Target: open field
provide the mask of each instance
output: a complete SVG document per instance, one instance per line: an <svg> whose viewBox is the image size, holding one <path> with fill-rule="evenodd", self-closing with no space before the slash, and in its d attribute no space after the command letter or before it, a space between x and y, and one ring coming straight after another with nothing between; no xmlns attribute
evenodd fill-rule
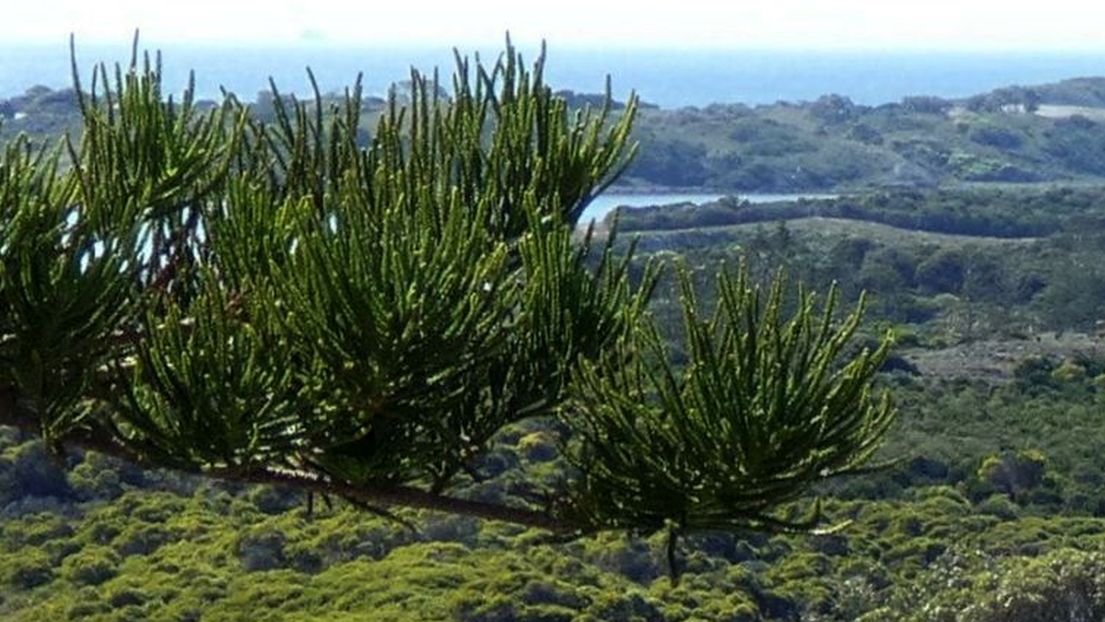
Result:
<svg viewBox="0 0 1105 622"><path fill-rule="evenodd" d="M1068 118L1077 115L1096 121L1100 121L1105 120L1105 108L1082 106L1045 104L1038 107L1035 114L1042 117L1056 119Z"/></svg>
<svg viewBox="0 0 1105 622"><path fill-rule="evenodd" d="M915 245L932 245L947 248L962 248L968 246L995 246L1022 247L1036 242L1038 238L1009 238L948 234L906 229L867 221L836 218L810 217L787 220L724 226L639 232L641 250L652 251L674 248L684 249L742 242L761 231L776 227L778 222L784 222L790 231L811 240L832 241L850 238L863 238L891 246L906 244ZM602 228L597 228L596 233L602 235L607 232Z"/></svg>
<svg viewBox="0 0 1105 622"><path fill-rule="evenodd" d="M1063 333L1047 332L1017 340L1005 339L987 339L959 344L943 349L910 348L901 350L899 354L915 366L922 376L947 380L962 379L981 380L989 382L1012 382L1016 365L1029 357L1035 356L1058 360L1084 358L1098 359L1105 355L1105 343L1100 335L1067 332Z"/></svg>

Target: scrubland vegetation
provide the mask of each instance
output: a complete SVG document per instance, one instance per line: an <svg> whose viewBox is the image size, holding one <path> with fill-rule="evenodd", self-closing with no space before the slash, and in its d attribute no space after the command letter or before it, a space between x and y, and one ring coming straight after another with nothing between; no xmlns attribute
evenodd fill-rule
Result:
<svg viewBox="0 0 1105 622"><path fill-rule="evenodd" d="M920 98L870 110L833 96L806 105L673 111L645 110L636 130L644 145L627 183L767 190L857 188L838 198L752 206L735 198L700 207L622 211L613 253L622 256L637 237L627 279L638 284L663 265L649 308L678 372L697 361L684 333L682 295L692 288L702 309L717 303L717 272L744 273L755 283L784 279L824 292L834 281L841 300L850 303L867 291L867 310L851 356L891 333L896 343L874 382L892 396L900 413L868 472L818 483L805 496L780 506L778 517L800 523L816 497L837 529L819 535L748 528L697 531L677 540L678 581L672 578L671 534L634 525L580 537L563 537L542 528L423 510L400 509L390 518L334 495L306 494L302 489L219 480L138 466L94 451L59 451L28 431L6 427L0 447L0 617L15 620L622 620L1004 622L1095 620L1105 615L1105 354L1099 338L1105 294L1105 190L1092 184L1105 136L1086 118L1051 119L1031 114L1039 105L1095 105L1075 83L1032 90L1013 89L959 102ZM578 472L565 448L577 432L552 412L509 420L490 437L476 462L450 480L458 497L534 508L536 494ZM29 115L3 127L53 136L73 120L64 96L36 91L18 106ZM954 184L936 188L858 188L876 179ZM1078 185L1005 185L1034 180L1078 180ZM799 305L795 289L787 288L781 305L787 312ZM784 179L777 171L797 168L806 176ZM963 188L961 181L1003 182ZM689 277L680 290L679 265Z"/></svg>

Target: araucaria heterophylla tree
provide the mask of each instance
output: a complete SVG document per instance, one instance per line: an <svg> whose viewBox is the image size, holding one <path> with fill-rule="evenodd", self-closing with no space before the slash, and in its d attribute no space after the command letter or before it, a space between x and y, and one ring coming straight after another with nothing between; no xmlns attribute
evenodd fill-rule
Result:
<svg viewBox="0 0 1105 622"><path fill-rule="evenodd" d="M272 121L263 122L232 97L210 110L196 107L190 86L177 102L162 93L160 58L145 56L111 72L100 66L86 92L73 70L85 125L80 136L41 150L18 138L0 154L0 422L38 433L55 453L81 447L141 464L237 481L279 484L344 498L372 512L407 507L467 514L577 536L608 529L679 534L702 530L809 529L817 522L783 519L777 509L826 478L857 471L869 460L895 411L871 386L888 346L857 353L847 350L861 311L839 317L831 293L821 302L803 292L786 313L780 284L763 289L740 275L718 277L716 310L701 309L689 278L681 278L686 360L675 366L648 310L659 272L653 263L631 273L633 254L573 233L583 208L630 163L635 96L621 109L572 111L543 81L544 54L528 69L511 46L491 67L459 57L450 97L441 96L438 81L413 73L409 97L394 95L370 133L363 129L360 81L331 107L275 94ZM478 477L477 460L504 426L531 417L556 418L569 435L561 450L572 466L568 477L538 503L479 501L455 493L458 481Z"/></svg>

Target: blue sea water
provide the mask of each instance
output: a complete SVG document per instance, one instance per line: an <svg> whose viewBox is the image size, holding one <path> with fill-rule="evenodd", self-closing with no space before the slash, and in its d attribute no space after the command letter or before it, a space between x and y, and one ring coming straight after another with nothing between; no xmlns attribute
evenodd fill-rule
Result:
<svg viewBox="0 0 1105 622"><path fill-rule="evenodd" d="M697 193L689 194L670 193L654 194L628 194L616 193L606 193L594 198L581 215L578 225L586 226L593 220L600 221L610 212L620 207L636 208L690 203L700 205L716 201L726 195ZM832 198L838 196L833 194L742 194L737 197L752 203L785 202L800 200L804 198L809 199Z"/></svg>
<svg viewBox="0 0 1105 622"><path fill-rule="evenodd" d="M633 88L647 101L666 107L703 106L717 102L765 103L812 100L825 93L839 93L869 106L894 101L908 95L965 96L1012 84L1036 84L1074 77L1105 75L1105 53L957 53L764 51L678 51L557 49L550 47L547 81L555 87L585 92L601 92L607 74L612 75L615 97L623 97ZM368 94L384 94L391 83L408 78L411 65L430 72L436 65L447 77L454 64L450 48L338 48L315 46L287 47L203 47L172 45L163 47L167 89L178 92L186 82L189 69L195 69L199 96L216 97L221 86L249 100L266 87L269 75L283 92L308 93L305 67L312 67L324 91L337 91L352 83L358 73L363 71ZM71 84L68 48L63 42L55 46L0 46L0 97L16 96L37 83L57 89ZM129 60L129 46L78 45L78 64L87 79L88 69L98 62ZM533 57L537 50L522 48L523 54ZM496 50L483 56L493 59Z"/></svg>
<svg viewBox="0 0 1105 622"><path fill-rule="evenodd" d="M688 194L634 194L612 193L608 192L595 197L588 205L578 221L580 226L585 227L593 220L600 221L610 212L620 207L629 207L634 208L676 204L692 203L698 205L715 201L724 196L720 194L704 194L700 193Z"/></svg>

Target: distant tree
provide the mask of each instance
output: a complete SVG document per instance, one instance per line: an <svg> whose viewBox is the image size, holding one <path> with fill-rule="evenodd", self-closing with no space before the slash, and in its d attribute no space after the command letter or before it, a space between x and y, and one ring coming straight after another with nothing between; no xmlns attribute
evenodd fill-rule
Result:
<svg viewBox="0 0 1105 622"><path fill-rule="evenodd" d="M901 106L909 112L931 114L944 114L953 107L953 103L945 99L933 96L907 96L902 99Z"/></svg>
<svg viewBox="0 0 1105 622"><path fill-rule="evenodd" d="M809 105L810 114L815 118L827 124L841 123L852 119L857 111L857 107L848 97L836 94L828 94L820 97Z"/></svg>
<svg viewBox="0 0 1105 622"><path fill-rule="evenodd" d="M923 260L917 267L916 276L919 286L928 291L938 293L959 293L965 279L965 258L960 251L952 249L941 249Z"/></svg>
<svg viewBox="0 0 1105 622"><path fill-rule="evenodd" d="M604 106L609 106L611 110L623 110L626 106L625 102L613 100L607 101L607 95L598 93L578 93L572 90L559 90L554 93L556 97L564 100L570 109L581 109L589 107L600 109Z"/></svg>
<svg viewBox="0 0 1105 622"><path fill-rule="evenodd" d="M630 98L623 114L573 113L542 82L543 57L528 71L510 46L493 68L460 62L449 102L435 96L437 85L413 73L409 109L393 101L364 148L358 145L360 85L330 111L273 95L273 122L259 121L234 100L202 114L188 92L176 103L163 99L159 61L132 62L113 83L102 66L97 87L79 99L85 127L80 142L43 154L18 139L0 155L0 422L37 432L55 454L75 445L152 466L237 481L280 484L345 498L370 511L388 514L390 505L430 509L507 521L575 536L606 529L670 532L721 529L807 529L818 523L779 513L780 506L827 477L855 471L870 458L895 411L870 388L888 345L847 358L842 354L860 319L857 311L838 324L831 294L820 304L804 293L793 317L783 315L779 283L765 293L742 278L720 276L716 311L701 310L687 278L683 279L687 364L675 368L647 310L657 270L629 279L631 257L575 241L574 225L589 201L623 171L634 151L627 143L638 100ZM461 482L480 477L477 461L504 425L534 416L556 416L571 436L561 450L574 467L567 480L530 505L471 499L458 492Z"/></svg>
<svg viewBox="0 0 1105 622"><path fill-rule="evenodd" d="M969 139L982 145L989 146L1004 150L1011 150L1016 149L1022 145L1023 141L1023 137L1019 134L1013 131L1003 128L988 126L983 126L971 128L968 134Z"/></svg>
<svg viewBox="0 0 1105 622"><path fill-rule="evenodd" d="M653 147L642 153L632 164L629 174L654 184L677 187L686 187L701 186L709 179L709 171L706 165L707 155L705 147L699 144L680 139L663 142L642 138L643 144Z"/></svg>
<svg viewBox="0 0 1105 622"><path fill-rule="evenodd" d="M1041 102L1041 98L1038 92L1033 89L1019 86L1012 86L996 89L989 93L973 96L966 101L966 108L976 112L1017 112L1032 113L1037 111Z"/></svg>
<svg viewBox="0 0 1105 622"><path fill-rule="evenodd" d="M877 130L869 125L862 123L856 123L848 132L848 137L854 140L867 144L876 145L880 145L884 143L884 138Z"/></svg>

